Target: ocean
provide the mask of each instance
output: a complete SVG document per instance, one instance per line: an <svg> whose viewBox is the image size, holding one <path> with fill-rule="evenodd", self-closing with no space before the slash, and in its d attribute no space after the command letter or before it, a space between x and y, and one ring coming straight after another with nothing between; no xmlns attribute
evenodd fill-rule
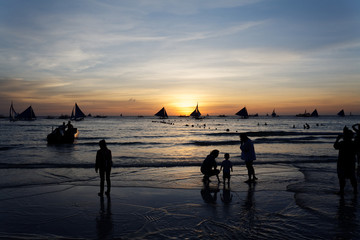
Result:
<svg viewBox="0 0 360 240"><path fill-rule="evenodd" d="M151 188L201 190L202 185L199 167L206 156L214 149L218 149L220 154L217 160L221 162L225 153L229 153L234 169L231 190L235 196L248 193L243 182L247 177L243 162L240 158L239 134L245 131L254 142L257 159L254 164L259 180L255 191L263 191L284 189L296 203L296 209L279 210L276 221L262 222L267 230L256 235L258 239L265 239L270 236L281 236L285 239L297 233L301 239L342 237L352 239L360 236L360 218L357 201L352 198L350 183L347 183L347 197L341 205L336 194L338 188L336 170L337 151L332 147L337 135L341 133L344 126L350 127L356 123L360 123L360 116L322 116L315 118L305 118L292 116L268 117L263 116L246 119L240 119L235 116L223 117L207 117L201 120L182 117L171 117L165 120L161 120L154 117L110 117L104 118L96 118L88 117L82 121L72 123L78 129L79 135L73 144L47 145L46 137L54 128L62 124L63 120L40 118L34 121L24 121L10 122L5 119L0 119L0 159L1 189L13 189L26 187L71 184L81 186L98 186L98 177L93 169L99 140L105 139L113 156L114 167L112 173L113 187L147 187ZM247 229L232 228L233 233L228 237L237 236L236 232L250 236L243 232ZM334 201L333 205L325 207L322 202ZM306 123L310 128L303 128Z"/></svg>

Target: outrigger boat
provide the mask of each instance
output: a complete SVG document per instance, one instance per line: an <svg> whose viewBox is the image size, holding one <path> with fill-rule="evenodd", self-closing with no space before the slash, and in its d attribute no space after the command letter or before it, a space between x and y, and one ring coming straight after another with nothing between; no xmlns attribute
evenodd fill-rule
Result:
<svg viewBox="0 0 360 240"><path fill-rule="evenodd" d="M47 139L48 144L72 144L77 137L79 133L77 129L78 128L68 127L67 131L63 126L59 126L61 127L57 127L54 131L54 128L50 134L48 134Z"/></svg>
<svg viewBox="0 0 360 240"><path fill-rule="evenodd" d="M32 107L30 106L25 110L22 113L18 114L15 110L13 106L13 104L12 102L10 107L9 114L9 120L11 121L15 121L20 120L29 121L36 120L36 116L34 112Z"/></svg>
<svg viewBox="0 0 360 240"><path fill-rule="evenodd" d="M235 114L236 115L240 116L242 119L246 119L249 118L249 115L247 111L246 107L243 107L242 109Z"/></svg>
<svg viewBox="0 0 360 240"><path fill-rule="evenodd" d="M78 106L76 102L75 105L73 108L70 119L72 120L79 121L83 120L86 116L81 110Z"/></svg>
<svg viewBox="0 0 360 240"><path fill-rule="evenodd" d="M190 115L192 117L196 119L202 119L205 117L201 117L201 114L198 108L198 103L195 109Z"/></svg>
<svg viewBox="0 0 360 240"><path fill-rule="evenodd" d="M161 119L167 119L168 117L167 113L164 107L163 107L160 111L155 114L155 116L157 116Z"/></svg>
<svg viewBox="0 0 360 240"><path fill-rule="evenodd" d="M343 109L336 114L341 117L345 117L345 113Z"/></svg>

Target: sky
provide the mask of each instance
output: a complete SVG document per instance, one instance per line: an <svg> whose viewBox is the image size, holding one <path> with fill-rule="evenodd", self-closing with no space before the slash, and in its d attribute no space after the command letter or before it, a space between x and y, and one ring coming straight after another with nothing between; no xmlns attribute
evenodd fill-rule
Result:
<svg viewBox="0 0 360 240"><path fill-rule="evenodd" d="M152 115L165 106L169 115L189 115L198 103L202 114L217 115L221 114L232 115L245 106L250 114L271 114L274 108L279 115L296 114L317 109L320 114L335 114L343 108L345 113L360 114L360 1L356 0L220 0L86 0L60 1L38 0L0 0L0 114L7 116L12 101L17 112L21 112L31 105L38 116L70 114L76 101L85 113L105 115Z"/></svg>

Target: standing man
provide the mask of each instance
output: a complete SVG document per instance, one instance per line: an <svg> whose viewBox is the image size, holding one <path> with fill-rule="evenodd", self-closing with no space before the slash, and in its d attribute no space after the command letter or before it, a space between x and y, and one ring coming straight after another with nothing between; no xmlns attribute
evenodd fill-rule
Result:
<svg viewBox="0 0 360 240"><path fill-rule="evenodd" d="M242 152L241 153L241 159L245 161L246 167L248 171L248 180L244 182L247 183L253 182L257 179L255 175L255 171L253 165L253 161L256 160L256 156L253 143L248 137L246 134L247 133L241 133L240 136L240 141L241 143L240 148Z"/></svg>
<svg viewBox="0 0 360 240"><path fill-rule="evenodd" d="M339 151L338 156L337 167L337 171L339 182L340 188L339 195L344 195L344 191L345 187L346 179L350 179L353 188L354 194L357 194L357 182L355 170L355 165L356 145L352 140L353 136L353 132L346 127L343 128L343 134L338 136L334 144L334 148Z"/></svg>
<svg viewBox="0 0 360 240"><path fill-rule="evenodd" d="M97 196L103 197L104 189L104 185L105 179L106 177L107 187L107 191L104 193L108 196L110 196L110 192L111 186L110 176L112 165L112 156L111 152L107 147L105 140L100 140L99 143L100 148L97 152L96 158L95 169L96 173L97 173L99 169L100 179L100 191Z"/></svg>

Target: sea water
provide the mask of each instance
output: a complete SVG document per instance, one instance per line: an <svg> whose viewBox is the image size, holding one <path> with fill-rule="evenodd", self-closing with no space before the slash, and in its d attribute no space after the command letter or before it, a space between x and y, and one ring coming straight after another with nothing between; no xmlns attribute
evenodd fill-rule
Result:
<svg viewBox="0 0 360 240"><path fill-rule="evenodd" d="M217 162L222 161L224 153L229 153L235 169L233 175L235 180L246 179L246 172L240 156L240 146L239 134L245 131L254 142L257 158L254 169L263 169L257 173L260 180L255 191L276 190L278 186L286 186L287 194L293 195L297 206L297 210L288 209L285 215L278 211L277 222L264 223L268 232L257 233L256 238L266 238L270 236L293 236L285 232L290 229L301 237L305 231L307 238L317 236L354 238L359 235L359 212L356 199L338 199L335 193L338 189L336 175L336 167L337 151L332 147L337 135L341 133L344 126L350 127L354 124L360 122L360 117L356 116L341 117L331 116L321 116L317 118L304 118L291 116L271 117L257 117L246 119L240 119L236 117L210 117L200 120L190 118L174 117L164 120L160 120L154 117L123 117L89 118L72 124L79 130L79 135L73 144L47 145L46 137L54 128L62 124L63 120L42 118L28 122L23 121L11 122L4 119L0 120L0 172L1 176L0 187L6 189L30 186L44 186L53 184L98 185L98 177L94 172L94 162L99 140L105 139L113 156L113 186L140 187L177 188L194 190L203 188L199 168L204 158L214 149L221 151ZM234 194L246 193L242 185L235 184L233 179L231 189ZM333 227L334 219L339 220L339 224L346 224L345 228ZM277 174L278 178L267 178L268 174ZM324 206L324 202L334 201L334 204ZM246 230L235 228L234 232L242 232ZM303 128L306 123L311 128ZM313 235L311 231L319 231Z"/></svg>

